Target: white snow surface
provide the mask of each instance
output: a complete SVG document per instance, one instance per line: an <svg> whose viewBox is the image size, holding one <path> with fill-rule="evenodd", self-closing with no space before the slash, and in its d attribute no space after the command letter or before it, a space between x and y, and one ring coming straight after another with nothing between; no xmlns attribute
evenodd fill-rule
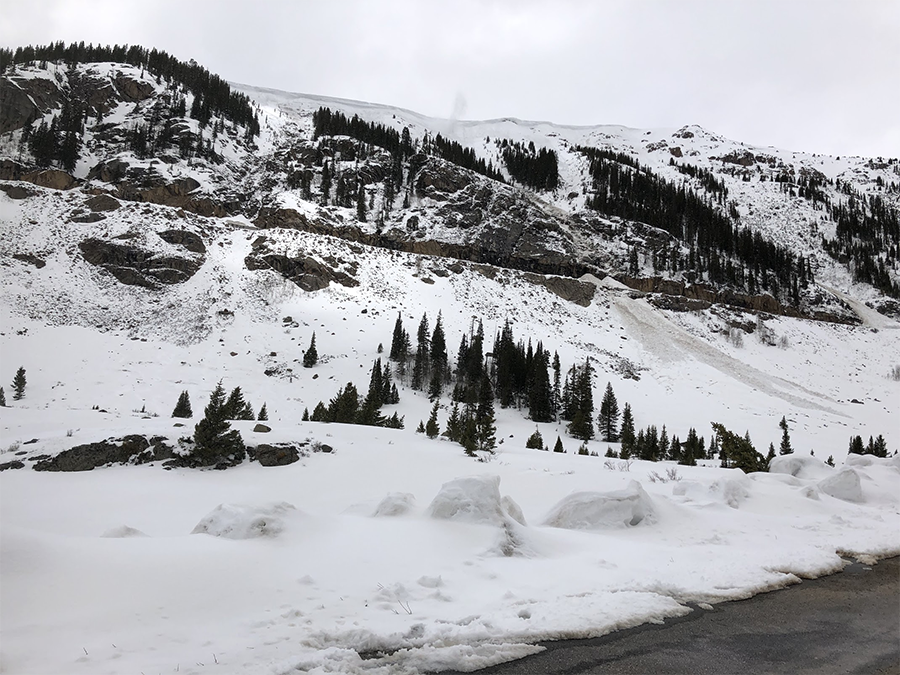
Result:
<svg viewBox="0 0 900 675"><path fill-rule="evenodd" d="M306 232L267 230L274 249L294 257L330 258L361 282L306 294L270 270L247 271L243 261L258 234L245 222L181 215L151 204L126 204L99 223L73 223L69 218L82 196L34 187L36 196L16 202L0 192L0 378L10 407L0 408L0 462L54 454L77 445L136 433L175 440L190 435L216 382L241 387L256 409L266 401L271 432L253 432L254 422L234 422L248 444L317 440L335 448L281 468L247 462L228 471L165 470L157 464L107 467L83 473L37 473L28 468L0 472L0 670L4 673L364 673L409 675L450 668L468 671L532 653L537 640L592 636L692 612L688 604L742 598L840 570L848 559L900 555L900 458L846 457L849 436L883 434L891 453L900 446L900 382L888 378L900 352L900 324L867 308L847 275L820 273L865 321L859 327L767 316L765 327L787 347L765 345L748 334L741 348L728 341L728 329L748 316L719 308L697 313L664 312L605 278L589 307L575 306L507 269L489 278L466 265L456 274L445 259L374 249ZM455 444L413 433L432 402L399 382L401 403L383 410L405 416L404 430L300 422L301 414L351 381L364 391L379 342L387 349L398 313L412 335L423 312L442 315L450 355L479 316L489 340L508 318L518 339L540 340L568 366L592 357L596 403L610 381L621 405L630 402L638 429L653 423L684 440L691 426L708 439L711 420L751 436L759 451L780 438L779 419L786 417L796 454L775 459L772 473L744 474L709 461L694 467L603 459L609 443L587 442L591 456L578 455L563 423L533 424L518 410L497 409L497 455L476 461ZM479 123L435 121L396 109L252 90L265 112L262 154L288 123L309 125L311 112L322 103L413 131L440 131L494 158L487 135L557 143L565 187L547 200L575 211L564 195L585 169L567 146L582 143L628 149L665 173L669 155L659 142L677 143L695 164L713 166L709 155L743 147L695 127L674 133L613 127L573 128L508 119ZM208 248L202 268L187 282L155 290L123 286L79 257L76 244L87 236L128 240L166 256L180 251L153 234L171 226L203 234ZM773 215L784 199L754 181L773 193L753 214L754 225L806 251L790 216ZM754 149L835 176L864 167L863 162ZM567 454L524 449L536 426L549 444L560 434ZM182 390L188 390L196 417L181 422L167 417ZM26 398L13 401L10 383L19 365L27 369ZM320 360L315 369L302 369L302 354L315 330ZM42 269L12 257L24 250L47 261ZM445 391L438 415L443 428L451 407Z"/></svg>

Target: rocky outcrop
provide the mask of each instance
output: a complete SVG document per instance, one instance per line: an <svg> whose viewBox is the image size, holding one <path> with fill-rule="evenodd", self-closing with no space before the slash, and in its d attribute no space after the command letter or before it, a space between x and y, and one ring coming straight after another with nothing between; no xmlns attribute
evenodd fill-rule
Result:
<svg viewBox="0 0 900 675"><path fill-rule="evenodd" d="M123 100L130 102L138 102L143 101L149 98L155 93L155 89L151 83L137 79L120 71L113 77L113 84Z"/></svg>
<svg viewBox="0 0 900 675"><path fill-rule="evenodd" d="M27 199L27 198L35 195L35 191L23 186L19 185L0 184L0 191L3 191L10 199L17 200Z"/></svg>
<svg viewBox="0 0 900 675"><path fill-rule="evenodd" d="M277 272L302 289L308 292L320 290L328 287L329 283L333 281L347 287L354 287L359 285L358 281L348 274L333 268L322 262L311 257L291 258L280 254L270 253L265 245L258 240L254 244L254 251L245 258L245 265L248 270L270 269Z"/></svg>
<svg viewBox="0 0 900 675"><path fill-rule="evenodd" d="M115 243L94 238L89 238L78 244L85 260L106 270L122 283L156 289L159 283L166 284L182 283L192 277L202 265L203 258L184 258L173 256L160 256L155 253L132 246Z"/></svg>
<svg viewBox="0 0 900 675"><path fill-rule="evenodd" d="M153 461L168 460L175 457L172 447L166 444L164 437L154 437L150 439L139 435L129 435L119 439L108 439L104 441L77 446L62 452L54 457L36 462L33 467L35 471L61 471L68 472L87 471L110 464L140 464Z"/></svg>
<svg viewBox="0 0 900 675"><path fill-rule="evenodd" d="M120 202L113 197L107 194L98 194L85 201L85 206L93 212L104 212L113 211L117 209L121 206Z"/></svg>
<svg viewBox="0 0 900 675"><path fill-rule="evenodd" d="M717 289L709 285L696 283L692 284L660 277L631 277L627 275L617 275L616 279L627 286L644 293L657 294L661 297L651 298L652 303L662 308L683 311L705 309L714 304L722 304L754 312L812 319L838 323L858 323L859 321L850 312L814 310L804 312L794 307L783 304L771 295L753 295L743 294L728 288Z"/></svg>
<svg viewBox="0 0 900 675"><path fill-rule="evenodd" d="M303 448L303 444L299 445L280 443L282 444L260 444L256 446L255 451L256 460L263 466L285 466L297 462L301 456L307 456L308 454Z"/></svg>
<svg viewBox="0 0 900 675"><path fill-rule="evenodd" d="M191 252L202 254L206 252L206 248L200 236L190 231L173 229L160 232L157 233L159 237L168 243L181 246Z"/></svg>
<svg viewBox="0 0 900 675"><path fill-rule="evenodd" d="M46 262L42 259L32 254L28 254L16 253L12 257L23 262L33 265L37 268L40 269L46 266Z"/></svg>
<svg viewBox="0 0 900 675"><path fill-rule="evenodd" d="M25 181L43 187L59 190L67 190L78 185L78 180L66 172L54 169L38 170L31 170L20 164L8 159L2 159L0 163L0 180L17 181Z"/></svg>
<svg viewBox="0 0 900 675"><path fill-rule="evenodd" d="M0 77L0 135L26 126L51 110L60 106L62 97L59 87L55 81L45 78Z"/></svg>

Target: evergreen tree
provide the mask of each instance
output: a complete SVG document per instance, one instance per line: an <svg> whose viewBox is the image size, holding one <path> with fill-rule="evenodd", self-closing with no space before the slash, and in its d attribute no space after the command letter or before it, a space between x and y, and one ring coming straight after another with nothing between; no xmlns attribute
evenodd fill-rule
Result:
<svg viewBox="0 0 900 675"><path fill-rule="evenodd" d="M877 457L883 458L887 457L887 449L886 442L883 435L879 434L876 438L873 447L872 454Z"/></svg>
<svg viewBox="0 0 900 675"><path fill-rule="evenodd" d="M770 464L771 460L775 458L776 454L775 451L774 444L770 442L769 446L768 453L765 460L767 468Z"/></svg>
<svg viewBox="0 0 900 675"><path fill-rule="evenodd" d="M2 386L0 386L0 407L6 407L7 405L6 399L5 397L5 393Z"/></svg>
<svg viewBox="0 0 900 675"><path fill-rule="evenodd" d="M320 189L321 193L321 203L326 206L328 205L332 179L332 174L329 168L327 159L323 164Z"/></svg>
<svg viewBox="0 0 900 675"><path fill-rule="evenodd" d="M269 417L268 416L267 406L265 402L264 402L258 413L257 417L257 421L268 421ZM308 417L308 411L307 413L307 419Z"/></svg>
<svg viewBox="0 0 900 675"><path fill-rule="evenodd" d="M369 387L365 402L371 404L377 409L383 405L384 401L384 384L382 367L380 358L375 360L371 370Z"/></svg>
<svg viewBox="0 0 900 675"><path fill-rule="evenodd" d="M536 429L534 433L530 435L526 442L525 447L529 449L543 449L544 442L539 430Z"/></svg>
<svg viewBox="0 0 900 675"><path fill-rule="evenodd" d="M13 400L21 400L24 396L25 388L27 383L25 367L19 367L12 382L13 396Z"/></svg>
<svg viewBox="0 0 900 675"><path fill-rule="evenodd" d="M328 421L328 409L322 401L319 401L315 407L310 417L310 421L321 421L323 422Z"/></svg>
<svg viewBox="0 0 900 675"><path fill-rule="evenodd" d="M493 452L496 445L496 431L494 411L494 396L487 373L483 373L479 394L476 423L476 435L475 439L477 449L481 451Z"/></svg>
<svg viewBox="0 0 900 675"><path fill-rule="evenodd" d="M318 355L316 347L316 341L315 332L313 332L309 348L304 352L303 359L303 367L307 368L311 368L317 364L318 360Z"/></svg>
<svg viewBox="0 0 900 675"><path fill-rule="evenodd" d="M332 422L350 424L356 423L359 409L359 397L358 392L355 386L352 382L348 382L346 386L337 392L334 398L329 401L326 420Z"/></svg>
<svg viewBox="0 0 900 675"><path fill-rule="evenodd" d="M620 438L622 454L622 459L628 459L634 451L635 433L634 421L630 404L626 402L623 409L620 433Z"/></svg>
<svg viewBox="0 0 900 675"><path fill-rule="evenodd" d="M357 218L358 222L366 222L366 205L365 190L362 181L359 181L356 198Z"/></svg>
<svg viewBox="0 0 900 675"><path fill-rule="evenodd" d="M784 415L778 426L782 429L782 436L779 454L782 455L791 454L793 451L790 440L788 426Z"/></svg>
<svg viewBox="0 0 900 675"><path fill-rule="evenodd" d="M598 423L602 441L609 442L617 442L619 438L617 430L618 426L619 410L617 400L610 382L608 382L601 404Z"/></svg>
<svg viewBox="0 0 900 675"><path fill-rule="evenodd" d="M553 391L550 381L548 369L549 353L542 348L540 342L532 360L531 373L531 381L529 393L529 417L536 422L552 422L554 418Z"/></svg>
<svg viewBox="0 0 900 675"><path fill-rule="evenodd" d="M236 420L243 419L243 414L247 405L242 393L241 388L238 386L232 390L225 403L222 412L225 418L229 420Z"/></svg>
<svg viewBox="0 0 900 675"><path fill-rule="evenodd" d="M692 426L689 430L686 440L682 448L682 455L679 464L690 466L696 466L696 460L700 450L700 441L697 432Z"/></svg>
<svg viewBox="0 0 900 675"><path fill-rule="evenodd" d="M204 411L204 418L195 426L194 437L195 446L194 454L207 464L221 457L233 456L237 459L243 459L245 452L245 447L239 432L232 429L227 417L225 391L220 380L211 395L209 402Z"/></svg>
<svg viewBox="0 0 900 675"><path fill-rule="evenodd" d="M424 430L428 438L435 438L439 435L440 431L438 423L438 413L439 403L435 400L429 418Z"/></svg>
<svg viewBox="0 0 900 675"><path fill-rule="evenodd" d="M592 381L592 375L593 369L588 358L583 366L578 370L571 389L571 406L573 413L571 421L567 429L572 436L578 439L587 441L594 437Z"/></svg>
<svg viewBox="0 0 900 675"><path fill-rule="evenodd" d="M826 464L832 467L836 466L835 465L834 462L833 455L829 455L828 459L826 460Z"/></svg>
<svg viewBox="0 0 900 675"><path fill-rule="evenodd" d="M555 350L552 365L554 374L553 377L553 397L552 410L554 417L559 413L561 402L561 367L558 354Z"/></svg>
<svg viewBox="0 0 900 675"><path fill-rule="evenodd" d="M564 453L565 451L560 437L558 434L554 447L553 451L557 453Z"/></svg>
<svg viewBox="0 0 900 675"><path fill-rule="evenodd" d="M417 427L415 432L418 433L425 433L425 427L424 422L420 420L418 427Z"/></svg>
<svg viewBox="0 0 900 675"><path fill-rule="evenodd" d="M461 421L458 406L455 402L447 422L447 426L445 434L450 441L458 442L460 438L461 428Z"/></svg>
<svg viewBox="0 0 900 675"><path fill-rule="evenodd" d="M720 452L725 466L738 468L747 473L765 470L765 458L756 451L747 433L743 438L726 429L723 425L716 423L711 424L716 434L720 448Z"/></svg>
<svg viewBox="0 0 900 675"><path fill-rule="evenodd" d="M307 407L305 407L301 419L302 422L310 421L310 415Z"/></svg>
<svg viewBox="0 0 900 675"><path fill-rule="evenodd" d="M430 345L430 354L432 374L431 379L430 389L437 390L436 396L439 396L446 375L448 371L448 358L445 335L442 323L442 317L440 312L439 312L431 338ZM431 396L435 396L433 392Z"/></svg>
<svg viewBox="0 0 900 675"><path fill-rule="evenodd" d="M856 436L851 438L848 453L853 454L864 454L864 450L865 450L862 438L859 434Z"/></svg>
<svg viewBox="0 0 900 675"><path fill-rule="evenodd" d="M664 424L660 432L659 441L659 459L664 460L669 456L669 440L667 430Z"/></svg>
<svg viewBox="0 0 900 675"><path fill-rule="evenodd" d="M417 333L417 345L411 383L412 388L421 391L430 380L429 376L430 370L430 360L429 356L430 344L428 333L428 323L427 314L423 313Z"/></svg>
<svg viewBox="0 0 900 675"><path fill-rule="evenodd" d="M184 389L181 393L178 399L175 407L171 415L174 418L192 418L192 408L190 403L188 391Z"/></svg>

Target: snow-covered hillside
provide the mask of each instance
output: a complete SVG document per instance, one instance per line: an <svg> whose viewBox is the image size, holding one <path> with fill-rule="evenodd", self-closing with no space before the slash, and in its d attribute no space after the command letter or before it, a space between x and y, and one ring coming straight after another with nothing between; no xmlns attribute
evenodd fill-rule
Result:
<svg viewBox="0 0 900 675"><path fill-rule="evenodd" d="M123 143L164 93L177 100L185 91L138 68L120 64L80 64L84 75L109 84L105 130L87 122L85 152L72 174L34 169L17 129L0 141L0 377L8 406L0 408L0 671L5 673L186 672L421 673L449 668L469 670L534 652L536 640L595 635L680 615L839 570L846 560L900 555L900 358L900 321L881 311L887 298L822 252L820 233L830 226L813 201L786 193L777 172L817 170L864 193L896 201L897 161L821 157L743 146L695 127L660 132L608 127L577 128L512 120L450 123L383 106L239 87L258 105L261 133L250 141L237 125L213 117L206 131L186 120L185 139L221 128L207 156L138 156ZM300 421L351 381L364 394L376 359L387 361L397 317L412 337L424 313L432 329L440 313L452 369L460 343L482 321L488 353L507 321L516 338L558 354L563 370L590 359L596 407L609 382L621 407L630 403L636 429L652 426L685 440L693 428L709 443L714 422L751 439L759 452L780 444L784 417L795 453L774 459L768 472L745 473L708 458L693 466L609 457L621 444L573 439L565 421L533 422L526 408L496 406L496 452L467 457L461 444L415 432L433 403L394 370L401 400L381 410L404 418L404 429ZM665 234L640 224L584 212L590 177L580 144L630 154L667 180L685 179L669 158L714 170L749 227L819 263L798 310L767 311L721 302L711 286L701 298L640 292L615 278L638 285L655 275L649 257L639 259L639 276L622 273L638 240L649 248ZM560 160L560 187L539 193L493 181L444 160L422 156L400 170L411 189L409 207L398 193L386 220L358 220L356 207L321 203L291 181L321 180L311 115L322 105L421 138L441 133L502 168L497 139L555 148ZM185 451L211 393L220 380L227 390L239 386L255 411L266 403L268 432L249 421L233 421L248 446L287 444L299 448L300 461L277 467L248 460L221 472L170 462L102 466L78 472L31 470L72 448L135 435ZM332 138L330 166L360 181L392 171L388 154L372 148L361 161L338 154L359 151L350 139ZM890 456L848 455L850 437L881 434ZM18 67L17 78L80 82L52 65ZM438 400L438 424L445 430L453 407L449 384ZM535 429L551 449L559 436L565 453L524 448ZM192 420L169 416L184 390L194 406ZM373 178L364 211L375 213L386 188ZM320 361L310 369L301 364L314 333ZM23 399L14 399L12 382L20 366L27 376ZM815 307L840 321L801 318Z"/></svg>

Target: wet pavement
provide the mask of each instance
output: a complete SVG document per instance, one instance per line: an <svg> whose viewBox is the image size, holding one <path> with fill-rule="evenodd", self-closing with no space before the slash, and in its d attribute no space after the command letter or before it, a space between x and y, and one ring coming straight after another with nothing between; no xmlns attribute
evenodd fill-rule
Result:
<svg viewBox="0 0 900 675"><path fill-rule="evenodd" d="M522 659L477 671L479 675L690 674L726 675L736 673L900 675L900 556L869 566L854 563L840 573L804 582L783 590L757 595L751 599L717 604L710 610L696 609L687 616L669 620L661 625L649 624L591 639L541 643L547 651Z"/></svg>

